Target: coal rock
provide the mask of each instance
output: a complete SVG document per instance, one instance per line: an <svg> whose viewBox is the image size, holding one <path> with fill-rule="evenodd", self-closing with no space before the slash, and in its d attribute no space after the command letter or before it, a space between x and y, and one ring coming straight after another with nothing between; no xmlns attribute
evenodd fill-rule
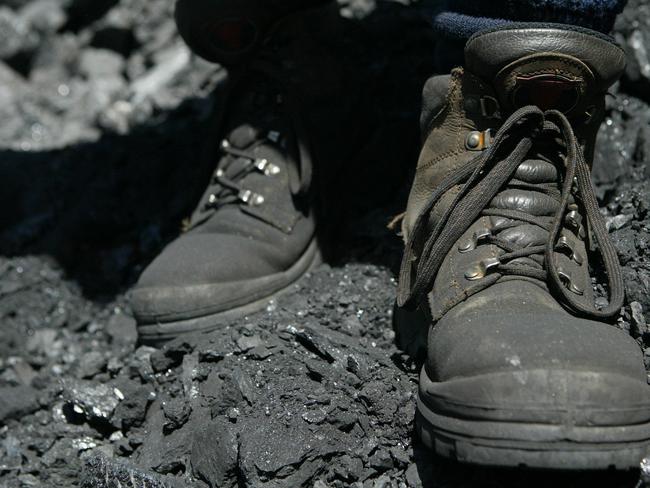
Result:
<svg viewBox="0 0 650 488"><path fill-rule="evenodd" d="M38 37L31 29L26 20L7 7L0 7L0 47L0 59L9 59L22 52L33 50L36 46L38 42Z"/></svg>
<svg viewBox="0 0 650 488"><path fill-rule="evenodd" d="M644 314L643 306L638 302L631 302L630 304L632 323L636 335L642 335L648 333L648 326Z"/></svg>
<svg viewBox="0 0 650 488"><path fill-rule="evenodd" d="M416 463L411 463L407 469L405 474L407 485L408 483L409 488L422 488L422 483L418 471Z"/></svg>
<svg viewBox="0 0 650 488"><path fill-rule="evenodd" d="M161 373L166 371L174 366L178 365L179 363L178 359L167 355L164 351L157 350L152 353L150 357L151 364L153 371L157 373Z"/></svg>
<svg viewBox="0 0 650 488"><path fill-rule="evenodd" d="M302 420L293 417L285 420L272 419L268 422L248 426L240 433L240 466L241 474L249 485L261 484L282 478L287 486L301 486L312 480L323 468L323 460L345 452L344 445L335 442L337 435L332 431L324 430L321 435L314 436Z"/></svg>
<svg viewBox="0 0 650 488"><path fill-rule="evenodd" d="M106 369L108 361L105 355L97 351L96 351L86 353L80 358L78 368L80 378L92 378Z"/></svg>
<svg viewBox="0 0 650 488"><path fill-rule="evenodd" d="M32 336L27 340L26 347L27 351L35 355L40 356L45 355L50 357L54 357L60 355L60 345L56 343L57 338L59 334L55 329L45 328L34 331Z"/></svg>
<svg viewBox="0 0 650 488"><path fill-rule="evenodd" d="M638 96L647 97L647 89L650 85L650 54L647 48L650 37L650 23L648 19L648 5L641 0L631 0L623 13L617 20L616 29L617 39L625 49L628 55L628 61L623 84L626 90Z"/></svg>
<svg viewBox="0 0 650 488"><path fill-rule="evenodd" d="M84 464L82 473L80 486L83 488L190 488L190 485L181 480L140 469L123 461L109 459L101 455L95 455L88 458Z"/></svg>
<svg viewBox="0 0 650 488"><path fill-rule="evenodd" d="M151 347L145 346L141 346L131 355L127 364L127 365L131 371L131 377L139 376L144 381L149 381L153 378L154 372L151 360L152 355L158 351Z"/></svg>
<svg viewBox="0 0 650 488"><path fill-rule="evenodd" d="M183 429L170 432L165 430L166 419L160 403L155 402L147 416L147 435L143 440L143 444L136 452L135 459L138 465L161 474L175 474L189 472L189 453L191 448L193 432L189 429ZM206 412L195 412L195 419ZM205 422L205 416L200 421Z"/></svg>
<svg viewBox="0 0 650 488"><path fill-rule="evenodd" d="M87 419L103 421L108 422L119 403L124 399L124 395L118 388L112 387L106 384L90 382L81 380L65 379L62 385L63 390L62 395L67 404L70 408L72 413L82 416Z"/></svg>
<svg viewBox="0 0 650 488"><path fill-rule="evenodd" d="M114 388L114 392L119 393L120 402L116 407L111 418L111 422L114 427L126 432L134 427L138 427L142 425L145 419L148 408L151 403L155 398L155 394L149 385L142 385L135 381L120 378L113 383Z"/></svg>
<svg viewBox="0 0 650 488"><path fill-rule="evenodd" d="M124 59L118 54L108 50L103 49L87 48L81 54L79 62L79 70L80 74L90 79L120 78L124 68Z"/></svg>
<svg viewBox="0 0 650 488"><path fill-rule="evenodd" d="M28 386L32 384L32 382L38 375L32 366L22 358L16 357L9 357L6 363L7 368L2 375L2 379L13 385L21 385Z"/></svg>
<svg viewBox="0 0 650 488"><path fill-rule="evenodd" d="M191 405L187 402L185 398L175 398L170 400L162 402L163 411L167 421L163 427L167 433L182 427L189 419L191 412Z"/></svg>
<svg viewBox="0 0 650 488"><path fill-rule="evenodd" d="M389 451L382 449L378 449L369 459L369 465L379 471L385 471L393 467L394 463L393 459Z"/></svg>
<svg viewBox="0 0 650 488"><path fill-rule="evenodd" d="M405 466L409 464L412 454L405 449L401 446L395 447L390 448L390 453L393 459L397 465L401 466Z"/></svg>
<svg viewBox="0 0 650 488"><path fill-rule="evenodd" d="M11 436L6 436L0 443L0 469L5 470L19 470L23 463L23 452L21 443L18 438Z"/></svg>
<svg viewBox="0 0 650 488"><path fill-rule="evenodd" d="M185 355L193 351L194 346L182 341L175 341L165 346L164 349L154 351L150 357L151 365L154 371L158 373L164 372L181 364Z"/></svg>
<svg viewBox="0 0 650 488"><path fill-rule="evenodd" d="M204 382L200 386L200 394L211 407L212 415L216 416L225 414L228 409L238 406L245 399L236 377L231 373L212 371Z"/></svg>
<svg viewBox="0 0 650 488"><path fill-rule="evenodd" d="M197 432L193 441L191 455L192 470L195 476L207 483L209 487L220 488L235 488L238 484L238 457L239 445L236 432L232 425L223 418L218 418L206 425Z"/></svg>
<svg viewBox="0 0 650 488"><path fill-rule="evenodd" d="M18 386L14 387L0 387L0 424L6 423L9 420L23 417L38 410L40 406L38 396L38 391L28 386Z"/></svg>
<svg viewBox="0 0 650 488"><path fill-rule="evenodd" d="M66 15L62 7L62 3L58 0L34 0L26 4L19 12L22 18L36 31L43 35L48 34L52 35L62 28L66 20Z"/></svg>
<svg viewBox="0 0 650 488"><path fill-rule="evenodd" d="M262 339L258 336L243 336L236 340L237 345L241 352L246 352L258 347L262 346Z"/></svg>
<svg viewBox="0 0 650 488"><path fill-rule="evenodd" d="M130 348L135 346L137 339L136 321L133 318L121 312L113 314L109 320L106 327L106 331L116 345L124 345Z"/></svg>

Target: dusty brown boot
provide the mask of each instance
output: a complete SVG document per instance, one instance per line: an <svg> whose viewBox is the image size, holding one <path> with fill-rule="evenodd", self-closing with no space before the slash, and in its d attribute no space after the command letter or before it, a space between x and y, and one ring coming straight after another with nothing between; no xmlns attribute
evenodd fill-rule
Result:
<svg viewBox="0 0 650 488"><path fill-rule="evenodd" d="M611 325L623 306L624 290L618 260L601 217L589 176L596 134L604 113L605 94L624 69L625 54L610 38L580 28L545 26L507 28L478 34L465 46L466 69L457 69L449 76L432 79L425 88L422 124L424 143L403 226L406 249L401 271L398 303L404 307L418 307L431 324L427 357L420 379L417 427L424 443L441 455L467 462L490 465L580 469L636 466L645 455L650 439L650 394L639 345L624 332ZM588 267L603 265L606 269L609 305L596 308Z"/></svg>

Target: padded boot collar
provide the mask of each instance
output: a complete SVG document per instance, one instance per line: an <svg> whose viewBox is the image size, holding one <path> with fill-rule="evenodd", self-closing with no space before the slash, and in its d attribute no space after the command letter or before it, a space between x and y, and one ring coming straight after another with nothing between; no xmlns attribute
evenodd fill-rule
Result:
<svg viewBox="0 0 650 488"><path fill-rule="evenodd" d="M467 43L465 51L466 68L483 79L492 79L505 66L520 58L536 53L557 53L574 57L587 64L603 87L609 87L619 78L625 68L626 60L625 53L613 40L597 32L584 29L575 29L559 25L524 27L520 24L477 34Z"/></svg>
<svg viewBox="0 0 650 488"><path fill-rule="evenodd" d="M466 68L484 81L493 84L506 108L512 110L526 104L534 104L547 109L556 108L568 114L577 107L582 111L589 98L604 93L620 76L625 68L626 59L624 51L611 39L597 32L554 25L540 25L524 26L516 25L477 34L467 43L465 51ZM557 94L557 100L529 100L531 94L553 95Z"/></svg>

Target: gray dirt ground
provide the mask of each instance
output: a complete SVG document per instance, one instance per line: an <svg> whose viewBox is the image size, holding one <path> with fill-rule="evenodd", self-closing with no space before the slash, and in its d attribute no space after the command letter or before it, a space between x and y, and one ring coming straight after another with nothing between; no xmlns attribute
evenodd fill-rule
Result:
<svg viewBox="0 0 650 488"><path fill-rule="evenodd" d="M417 125L419 94L424 79L434 72L434 42L422 10L391 1L341 1L348 24L349 57L357 64L363 130L342 172L328 240L332 243L329 261L295 285L294 291L270 302L266 310L209 335L176 341L161 351L138 345L126 295L141 269L180 229L211 169L200 156L202 141L218 136L209 132L208 116L223 105L223 70L191 56L176 35L169 0L10 0L0 4L0 488L70 487L104 488L205 487L489 487L554 486L636 487L639 473L549 474L461 467L434 458L414 439L413 422L418 363L397 348L391 317L400 242L385 224L401 211L418 147ZM650 233L650 3L635 0L619 20L616 37L629 49L630 67L609 101L611 110L602 130L594 173L602 208L623 263L629 299L618 325L630 331L642 346L650 345Z"/></svg>

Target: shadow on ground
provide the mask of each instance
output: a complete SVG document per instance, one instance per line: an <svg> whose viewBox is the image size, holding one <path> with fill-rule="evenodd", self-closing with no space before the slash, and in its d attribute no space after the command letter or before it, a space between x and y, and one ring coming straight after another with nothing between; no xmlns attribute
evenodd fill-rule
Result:
<svg viewBox="0 0 650 488"><path fill-rule="evenodd" d="M215 162L207 150L219 136L217 128L210 125L211 116L225 105L223 94L219 90L212 96L200 99L187 99L180 107L130 131L127 135L103 134L98 141L46 152L0 151L0 179L3 189L0 195L0 256L50 255L65 269L67 277L78 281L87 297L108 300L134 283L139 273L164 245L179 234L182 220L190 214L206 183ZM393 2L380 2L376 12L361 21L348 23L352 39L365 39L365 45L355 41L353 55L358 57L357 86L350 86L349 97L361 95L355 102L356 120L339 120L340 132L353 132L360 136L336 155L342 162L336 175L331 175L332 188L323 190L328 219L323 226L330 241L330 260L335 263L358 260L395 266L399 251L385 229L392 216L401 212L418 149L418 116L421 86L433 70L433 40L421 17L408 10L396 9ZM392 18L385 13L386 8L400 17Z"/></svg>

